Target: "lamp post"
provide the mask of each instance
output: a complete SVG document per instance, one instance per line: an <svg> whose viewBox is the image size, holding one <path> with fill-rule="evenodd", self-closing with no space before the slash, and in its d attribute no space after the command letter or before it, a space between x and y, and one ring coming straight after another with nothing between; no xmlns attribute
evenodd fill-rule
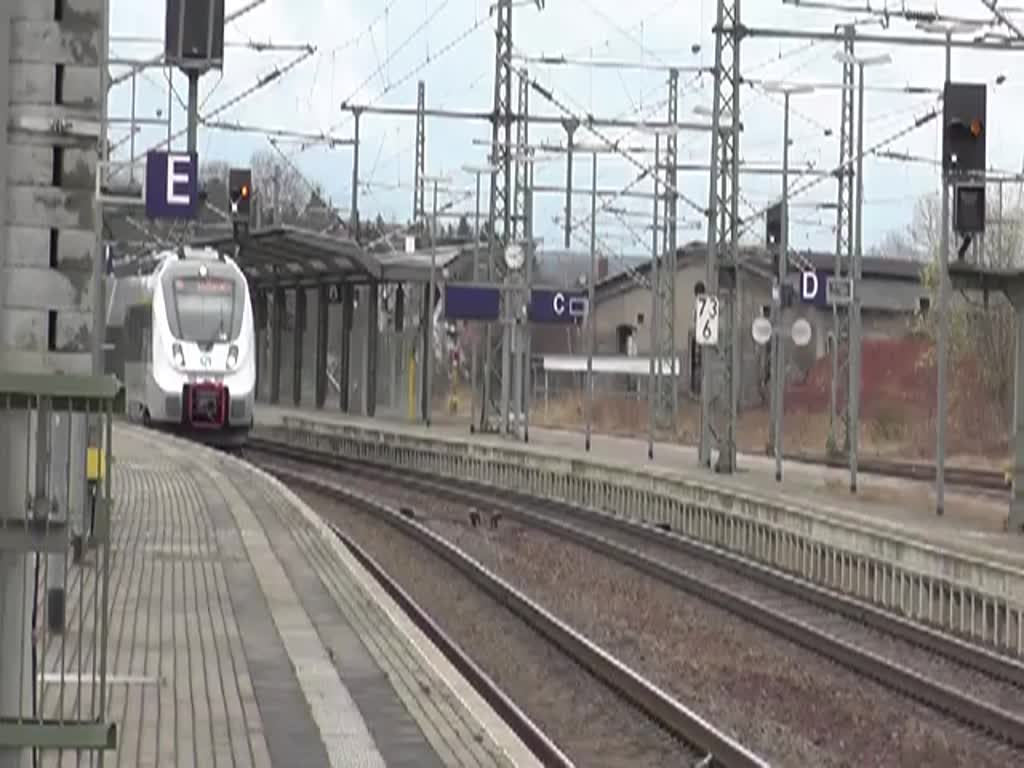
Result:
<svg viewBox="0 0 1024 768"><path fill-rule="evenodd" d="M473 268L473 283L479 282L480 276L479 250L480 234L480 179L482 174L495 174L499 168L494 165L488 164L479 166L469 165L462 165L462 171L475 175L475 208L474 231ZM475 431L475 419L477 401L478 367L478 351L479 341L474 333L471 355L471 412L470 429L471 433ZM481 410L481 420L484 414Z"/></svg>
<svg viewBox="0 0 1024 768"><path fill-rule="evenodd" d="M791 95L814 92L813 86L804 85L771 83L765 86L765 90L784 94L784 108L782 186L782 214L780 246L778 258L777 281L773 294L772 310L773 340L772 348L773 368L773 395L772 400L773 434L776 482L782 482L782 429L784 409L784 387L785 371L784 336L781 331L783 312L782 297L786 279L788 260L788 211L789 201L788 180L789 158L789 105Z"/></svg>
<svg viewBox="0 0 1024 768"><path fill-rule="evenodd" d="M435 301L436 271L436 241L438 185L450 183L450 179L443 176L435 176L423 175L423 181L432 184L432 213L430 229L431 259L431 265L427 297L427 316L424 335L424 403L423 407L425 424L429 427L431 422L433 357L433 320Z"/></svg>
<svg viewBox="0 0 1024 768"><path fill-rule="evenodd" d="M837 52L834 57L840 62L858 65L858 87L856 169L855 173L856 187L854 254L851 272L851 295L849 331L850 335L848 402L850 493L856 493L858 465L861 343L861 300L860 291L862 267L863 156L864 67L888 64L892 60L889 54L860 57L848 55L844 52Z"/></svg>
<svg viewBox="0 0 1024 768"><path fill-rule="evenodd" d="M944 514L945 456L946 450L946 418L949 321L948 310L950 290L948 272L949 250L949 180L942 171L940 252L939 258L938 335L936 347L936 364L937 372L936 395L936 512L939 517ZM977 26L963 23L935 23L918 23L918 28L924 31L944 34L946 39L945 56L945 85L951 80L951 61L952 35L960 33L971 33L977 31Z"/></svg>

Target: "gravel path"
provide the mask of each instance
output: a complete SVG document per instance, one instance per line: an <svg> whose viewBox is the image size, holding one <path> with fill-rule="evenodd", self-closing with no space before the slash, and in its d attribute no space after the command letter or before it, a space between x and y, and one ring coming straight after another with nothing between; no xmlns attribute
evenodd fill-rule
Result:
<svg viewBox="0 0 1024 768"><path fill-rule="evenodd" d="M926 765L931 766L1003 766L1020 763L1020 755L913 701L655 579L580 546L501 520L495 530L488 527L489 510L481 510L484 524L476 528L468 524L470 507L376 480L346 474L346 483L395 505L410 506L423 521L609 651L777 765L804 766Z"/></svg>
<svg viewBox="0 0 1024 768"><path fill-rule="evenodd" d="M325 518L339 525L358 542L534 721L580 768L594 766L652 768L691 764L696 757L689 748L653 724L643 713L635 710L506 609L502 608L449 564L391 526L319 494L299 490L299 495Z"/></svg>

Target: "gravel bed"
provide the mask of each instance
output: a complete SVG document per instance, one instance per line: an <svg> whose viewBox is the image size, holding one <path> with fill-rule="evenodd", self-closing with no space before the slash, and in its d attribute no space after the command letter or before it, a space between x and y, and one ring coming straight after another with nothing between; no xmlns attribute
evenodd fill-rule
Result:
<svg viewBox="0 0 1024 768"><path fill-rule="evenodd" d="M659 544L643 536L623 532L620 528L596 521L573 517L570 524L603 537L612 539L675 568L744 596L753 602L793 617L825 633L890 660L921 675L1020 716L1024 716L1024 690L1012 683L996 679L906 641L752 580L728 569L687 554L667 543Z"/></svg>
<svg viewBox="0 0 1024 768"><path fill-rule="evenodd" d="M298 494L315 510L350 534L422 607L578 766L661 768L672 765L689 765L697 757L688 746L679 742L631 706L533 630L466 579L458 570L391 526L319 494L298 490Z"/></svg>
<svg viewBox="0 0 1024 768"><path fill-rule="evenodd" d="M490 510L480 508L482 524L476 528L469 524L470 507L375 479L346 474L346 483L394 505L411 507L421 520L605 648L777 766L845 766L854 765L1003 766L1020 763L1020 755L933 710L675 588L587 549L500 518L496 529L489 528Z"/></svg>

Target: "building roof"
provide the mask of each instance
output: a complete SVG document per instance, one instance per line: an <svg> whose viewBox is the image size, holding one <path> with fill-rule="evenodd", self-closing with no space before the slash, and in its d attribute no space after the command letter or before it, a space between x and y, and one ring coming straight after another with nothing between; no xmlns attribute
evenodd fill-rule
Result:
<svg viewBox="0 0 1024 768"><path fill-rule="evenodd" d="M867 278L916 282L920 282L923 263L904 258L893 258L873 256L864 256L862 260L862 275ZM599 282L596 287L598 294L606 295L619 292L637 281L637 275L647 279L652 263L650 259L631 269L610 275ZM740 253L743 258L743 266L750 272L758 274L767 279L772 273L772 260L767 250L762 247L740 246ZM707 248L704 242L694 241L677 249L677 269L704 263L707 257ZM835 259L834 253L806 251L793 251L796 258L810 263L818 271L831 274Z"/></svg>
<svg viewBox="0 0 1024 768"><path fill-rule="evenodd" d="M256 287L309 287L340 282L428 282L430 273L432 254L430 248L411 251L371 253L352 238L338 234L326 234L291 226L274 226L251 231L238 248L237 263ZM233 252L236 247L234 236L227 234L196 239L193 244ZM437 246L435 268L442 269L459 255L459 246Z"/></svg>

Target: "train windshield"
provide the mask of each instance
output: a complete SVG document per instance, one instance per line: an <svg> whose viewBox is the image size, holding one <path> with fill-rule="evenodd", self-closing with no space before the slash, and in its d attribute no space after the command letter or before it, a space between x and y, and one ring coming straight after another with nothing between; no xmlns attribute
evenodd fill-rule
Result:
<svg viewBox="0 0 1024 768"><path fill-rule="evenodd" d="M234 280L215 277L176 277L173 281L173 293L178 323L177 337L185 341L205 343L228 342L238 335L234 327L236 295L236 286Z"/></svg>

